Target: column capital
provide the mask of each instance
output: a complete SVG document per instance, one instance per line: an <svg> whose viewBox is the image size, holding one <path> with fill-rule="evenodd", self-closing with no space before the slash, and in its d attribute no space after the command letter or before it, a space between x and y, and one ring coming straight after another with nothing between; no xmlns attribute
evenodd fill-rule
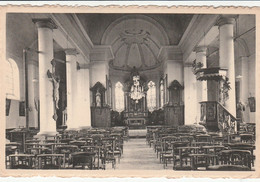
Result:
<svg viewBox="0 0 260 182"><path fill-rule="evenodd" d="M235 21L235 20L237 17L237 15L224 15L220 17L217 21L216 25L218 26L227 25L225 24L230 24L234 25Z"/></svg>
<svg viewBox="0 0 260 182"><path fill-rule="evenodd" d="M201 52L205 52L206 54L207 48L206 46L198 46L194 48L194 51L197 53Z"/></svg>
<svg viewBox="0 0 260 182"><path fill-rule="evenodd" d="M90 64L80 64L80 69L90 69Z"/></svg>
<svg viewBox="0 0 260 182"><path fill-rule="evenodd" d="M72 55L77 56L75 55L79 54L77 50L72 48L68 48L70 49L65 49L64 51L66 55Z"/></svg>
<svg viewBox="0 0 260 182"><path fill-rule="evenodd" d="M193 67L193 63L184 63L184 67Z"/></svg>
<svg viewBox="0 0 260 182"><path fill-rule="evenodd" d="M58 27L51 18L41 18L37 19L32 19L33 23L35 23L36 27L39 28L44 28L57 29Z"/></svg>
<svg viewBox="0 0 260 182"><path fill-rule="evenodd" d="M248 56L241 56L239 57L241 61L248 61Z"/></svg>

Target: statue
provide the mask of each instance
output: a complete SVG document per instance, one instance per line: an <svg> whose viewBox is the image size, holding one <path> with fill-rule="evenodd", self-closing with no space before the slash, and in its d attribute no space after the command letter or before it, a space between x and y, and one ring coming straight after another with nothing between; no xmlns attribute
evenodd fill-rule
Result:
<svg viewBox="0 0 260 182"><path fill-rule="evenodd" d="M58 103L59 101L59 90L60 78L59 76L55 76L54 74L49 72L49 69L47 75L51 77L48 78L51 78L53 83L53 97L54 101L55 105L54 103L56 109L59 109Z"/></svg>
<svg viewBox="0 0 260 182"><path fill-rule="evenodd" d="M96 95L96 105L97 107L101 107L101 95L98 88Z"/></svg>
<svg viewBox="0 0 260 182"><path fill-rule="evenodd" d="M239 115L241 119L241 123L242 123L246 122L244 121L244 117L243 113L245 110L245 105L240 99L237 105L238 117Z"/></svg>
<svg viewBox="0 0 260 182"><path fill-rule="evenodd" d="M51 80L53 84L53 97L54 105L55 109L54 107L54 113L53 118L56 122L58 117L57 115L57 111L55 110L59 109L58 105L59 99L59 92L60 78L59 76L55 74L55 69L56 63L54 59L51 61L52 67L52 74L49 69L47 72L48 79L49 78L51 78Z"/></svg>

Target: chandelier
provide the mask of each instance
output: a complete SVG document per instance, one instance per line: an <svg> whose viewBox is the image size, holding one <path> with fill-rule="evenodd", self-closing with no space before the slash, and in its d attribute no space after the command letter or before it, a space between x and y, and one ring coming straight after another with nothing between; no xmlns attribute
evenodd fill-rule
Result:
<svg viewBox="0 0 260 182"><path fill-rule="evenodd" d="M137 76L133 76L133 85L131 87L130 96L134 101L135 99L135 101L137 104L139 100L145 96L144 91L143 93L143 88L140 84L139 79L140 81L140 76L136 75Z"/></svg>

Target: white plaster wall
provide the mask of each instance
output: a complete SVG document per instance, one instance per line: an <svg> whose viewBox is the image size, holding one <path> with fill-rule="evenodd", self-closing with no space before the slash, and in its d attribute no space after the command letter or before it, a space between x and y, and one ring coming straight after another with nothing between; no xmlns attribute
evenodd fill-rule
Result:
<svg viewBox="0 0 260 182"><path fill-rule="evenodd" d="M9 116L6 116L6 129L11 128L25 127L26 125L26 118L24 117L20 117L19 114L19 101L24 101L25 99L25 93L24 88L25 84L24 79L25 78L24 73L24 64L22 59L7 51L7 54L6 59L10 58L14 60L17 64L19 72L19 78L20 84L19 82L20 90L20 99L18 100L11 100L11 104L10 109ZM5 79L4 80L5 82Z"/></svg>
<svg viewBox="0 0 260 182"><path fill-rule="evenodd" d="M19 101L15 100L11 100L10 110L9 112L9 116L6 116L6 129L14 128L25 127L26 127L26 118L21 116L19 116Z"/></svg>
<svg viewBox="0 0 260 182"><path fill-rule="evenodd" d="M168 85L170 85L173 80L177 80L178 81L183 85L183 66L182 62L180 62L173 60L168 60L166 66L167 64L166 71L167 69L168 79Z"/></svg>
<svg viewBox="0 0 260 182"><path fill-rule="evenodd" d="M76 109L74 110L75 114L75 122L77 122L78 127L82 127L91 126L90 113L90 100L89 93L90 95L89 84L89 69L81 69L77 71L77 91L74 96L73 94L73 99L76 99L77 104L75 105Z"/></svg>
<svg viewBox="0 0 260 182"><path fill-rule="evenodd" d="M91 63L91 67L90 71L91 77L90 76L91 80L90 84L92 88L96 83L97 82L99 82L103 84L103 86L106 86L106 74L108 74L108 70L107 63L103 61L99 61L101 62L95 62Z"/></svg>

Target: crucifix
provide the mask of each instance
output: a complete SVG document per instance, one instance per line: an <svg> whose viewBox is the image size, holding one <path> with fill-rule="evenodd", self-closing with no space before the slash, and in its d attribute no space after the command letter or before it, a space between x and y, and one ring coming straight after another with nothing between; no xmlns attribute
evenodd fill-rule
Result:
<svg viewBox="0 0 260 182"><path fill-rule="evenodd" d="M57 114L57 109L59 109L58 103L59 101L59 89L60 79L59 75L56 75L55 71L56 63L54 59L51 61L52 67L52 71L51 73L49 69L47 72L48 79L49 78L50 78L53 84L53 95L54 109L54 113L53 118L56 122L58 117Z"/></svg>

